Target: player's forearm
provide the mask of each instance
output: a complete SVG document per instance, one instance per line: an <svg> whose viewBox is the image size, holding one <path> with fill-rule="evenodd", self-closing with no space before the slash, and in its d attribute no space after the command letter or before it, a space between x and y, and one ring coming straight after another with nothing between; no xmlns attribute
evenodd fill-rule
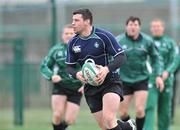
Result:
<svg viewBox="0 0 180 130"><path fill-rule="evenodd" d="M43 65L41 65L40 71L43 77L47 79L47 80L51 80L51 78L53 74L53 72L48 68Z"/></svg>
<svg viewBox="0 0 180 130"><path fill-rule="evenodd" d="M150 51L149 56L150 54L151 65L153 69L153 74L156 76L161 76L164 70L164 63L163 58L160 54L155 46L155 44L153 43L151 43Z"/></svg>
<svg viewBox="0 0 180 130"><path fill-rule="evenodd" d="M126 53L122 53L118 55L117 55L111 63L107 66L109 70L110 71L114 71L119 68L124 64L127 59L126 55L124 54Z"/></svg>
<svg viewBox="0 0 180 130"><path fill-rule="evenodd" d="M158 76L162 75L162 74L164 70L164 62L163 58L159 52L158 52L156 47L154 46L152 46L150 56L152 57L150 57L152 62L153 72L156 76Z"/></svg>
<svg viewBox="0 0 180 130"><path fill-rule="evenodd" d="M159 54L158 56L155 52L154 56L153 54L151 58L152 64L151 64L153 68L153 71L154 75L159 76L161 76L164 70L164 64L163 59Z"/></svg>
<svg viewBox="0 0 180 130"><path fill-rule="evenodd" d="M157 60L156 63L156 68L155 66L156 70L155 68L155 73L157 76L161 76L164 70L164 65L163 61L159 60Z"/></svg>
<svg viewBox="0 0 180 130"><path fill-rule="evenodd" d="M40 68L41 73L45 79L46 77L47 80L51 80L52 74L53 76L53 71L49 68L51 68L50 65L51 67L54 63L52 59L50 57L46 56L44 60L42 62Z"/></svg>

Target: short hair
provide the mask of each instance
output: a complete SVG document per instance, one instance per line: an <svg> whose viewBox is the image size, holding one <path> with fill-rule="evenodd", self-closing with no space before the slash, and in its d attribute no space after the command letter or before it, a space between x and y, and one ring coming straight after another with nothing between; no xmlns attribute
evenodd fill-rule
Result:
<svg viewBox="0 0 180 130"><path fill-rule="evenodd" d="M73 28L72 24L68 24L63 27L65 28Z"/></svg>
<svg viewBox="0 0 180 130"><path fill-rule="evenodd" d="M72 24L68 24L64 25L64 26L61 31L61 33L63 33L65 29L73 29L73 28Z"/></svg>
<svg viewBox="0 0 180 130"><path fill-rule="evenodd" d="M77 9L79 10L75 10L73 13L73 15L80 14L82 15L83 19L84 20L85 20L89 19L90 21L90 25L92 25L93 21L93 17L91 11L88 9Z"/></svg>
<svg viewBox="0 0 180 130"><path fill-rule="evenodd" d="M138 21L139 25L141 25L141 21L140 18L132 16L131 16L127 19L126 24L127 25L131 20L133 22Z"/></svg>
<svg viewBox="0 0 180 130"><path fill-rule="evenodd" d="M162 19L158 18L154 18L151 22L151 23L154 22L161 22L164 27L165 25L165 23Z"/></svg>

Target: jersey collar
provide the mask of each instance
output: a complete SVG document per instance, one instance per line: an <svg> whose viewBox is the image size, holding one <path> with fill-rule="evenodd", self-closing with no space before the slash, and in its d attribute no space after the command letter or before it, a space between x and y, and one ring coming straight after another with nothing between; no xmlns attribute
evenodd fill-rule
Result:
<svg viewBox="0 0 180 130"><path fill-rule="evenodd" d="M127 35L127 33L125 33L126 37L132 41L141 41L142 39L142 34L140 32L138 38L134 40L133 38Z"/></svg>
<svg viewBox="0 0 180 130"><path fill-rule="evenodd" d="M159 36L159 37L154 36L153 39L155 40L159 40L163 39L163 36Z"/></svg>
<svg viewBox="0 0 180 130"><path fill-rule="evenodd" d="M89 36L85 37L83 37L79 35L80 38L84 40L88 40L88 39L92 38L95 33L95 29L96 29L93 25L91 33Z"/></svg>

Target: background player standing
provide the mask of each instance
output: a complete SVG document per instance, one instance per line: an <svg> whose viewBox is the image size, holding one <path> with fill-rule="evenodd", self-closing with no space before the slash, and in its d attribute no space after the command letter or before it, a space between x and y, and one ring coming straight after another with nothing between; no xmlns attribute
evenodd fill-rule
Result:
<svg viewBox="0 0 180 130"><path fill-rule="evenodd" d="M65 69L66 67L65 60L67 53L67 44L70 38L74 37L74 31L71 25L67 25L63 30L62 37L63 42L57 44L51 48L48 54L44 59L41 65L41 72L44 77L49 80L53 83L52 96L51 100L52 104L53 116L53 126L54 130L64 130L66 129L68 125L70 125L74 123L79 111L79 107L82 94L81 92L82 92L81 84L78 80L74 80L70 79Z"/></svg>
<svg viewBox="0 0 180 130"><path fill-rule="evenodd" d="M176 111L176 102L178 90L179 85L178 87L178 77L180 70L180 63L179 65L174 73L174 78L175 76L174 81L173 90L172 105L171 110L172 108L171 112L172 110L171 117L171 123L173 124L174 123L174 119ZM178 45L179 51L179 60L180 58L180 44Z"/></svg>
<svg viewBox="0 0 180 130"><path fill-rule="evenodd" d="M150 89L147 103L147 107L146 109L147 115L145 124L144 129L147 130L153 130L154 128L154 121L155 109L157 105L158 130L169 130L169 128L171 121L171 108L173 89L174 77L174 73L178 66L179 62L179 56L178 49L177 45L174 40L173 40L169 37L164 35L164 31L165 27L164 22L160 19L156 19L151 22L151 26L150 29L154 40L154 44L156 47L159 53L158 53L161 58L162 56L164 66L163 69L162 77L165 83L165 86L163 90L159 91L156 87L155 83L154 82L154 77L153 73L149 84L150 85Z"/></svg>
<svg viewBox="0 0 180 130"><path fill-rule="evenodd" d="M117 41L121 44L123 49L124 49L127 56L127 61L120 69L120 76L123 82L124 90L124 100L120 105L120 116L123 121L127 121L130 117L128 113L128 109L130 105L130 103L134 95L135 100L136 122L137 126L137 130L142 130L145 118L145 111L146 101L148 94L148 83L149 73L147 69L146 62L149 58L153 60L153 65L155 69L154 72L157 77L156 80L157 87L158 86L161 90L163 86L163 81L161 77L157 76L162 74L160 59L160 57L158 57L157 51L155 47L151 38L147 35L141 32L140 31L141 22L139 18L131 16L127 19L126 24L126 33L122 34L117 37Z"/></svg>

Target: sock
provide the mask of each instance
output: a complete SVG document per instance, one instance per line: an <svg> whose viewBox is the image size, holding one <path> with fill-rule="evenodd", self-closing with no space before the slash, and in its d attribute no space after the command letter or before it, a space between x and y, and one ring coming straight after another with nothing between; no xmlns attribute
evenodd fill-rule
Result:
<svg viewBox="0 0 180 130"><path fill-rule="evenodd" d="M64 121L62 121L61 124L63 128L63 130L65 130L68 126L68 124Z"/></svg>
<svg viewBox="0 0 180 130"><path fill-rule="evenodd" d="M62 130L61 125L60 127L60 123L59 125L53 124L52 123L53 127L53 130Z"/></svg>
<svg viewBox="0 0 180 130"><path fill-rule="evenodd" d="M119 120L117 120L117 122L120 126L122 130L131 130L132 128L128 122L124 122Z"/></svg>
<svg viewBox="0 0 180 130"><path fill-rule="evenodd" d="M109 130L122 130L122 129L119 124L115 127L110 129L106 129Z"/></svg>
<svg viewBox="0 0 180 130"><path fill-rule="evenodd" d="M142 130L143 128L144 123L145 119L145 116L141 118L137 118L136 116L136 120L137 130Z"/></svg>
<svg viewBox="0 0 180 130"><path fill-rule="evenodd" d="M53 124L53 126L54 130L65 130L68 126L68 124L64 121L61 122L61 123L57 125Z"/></svg>
<svg viewBox="0 0 180 130"><path fill-rule="evenodd" d="M130 118L129 114L127 117L122 117L121 120L125 122L129 120Z"/></svg>

